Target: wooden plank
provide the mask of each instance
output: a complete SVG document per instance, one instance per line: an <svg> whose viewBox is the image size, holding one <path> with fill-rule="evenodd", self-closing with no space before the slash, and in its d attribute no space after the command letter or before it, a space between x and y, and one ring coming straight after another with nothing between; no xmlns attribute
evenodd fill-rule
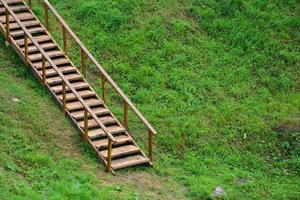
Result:
<svg viewBox="0 0 300 200"><path fill-rule="evenodd" d="M52 43L45 43L40 45L44 50L55 49L53 48L58 48L58 45L54 43L50 42ZM38 47L32 46L30 46L28 49L29 53L37 52L40 51L36 48ZM22 51L26 50L24 49L26 48L22 48Z"/></svg>
<svg viewBox="0 0 300 200"><path fill-rule="evenodd" d="M67 73L76 72L76 69L74 67L70 66L64 66L59 68L63 73ZM46 72L47 76L50 76L57 75L57 73L54 69L50 68L51 69L47 69ZM40 74L42 74L42 72L40 69Z"/></svg>
<svg viewBox="0 0 300 200"><path fill-rule="evenodd" d="M65 53L59 50L54 50L52 51L46 52L46 53L50 58L55 57L64 56L65 54ZM42 60L42 54L40 53L36 53L38 54L33 54L29 56L29 59L34 62L34 61L41 60Z"/></svg>
<svg viewBox="0 0 300 200"><path fill-rule="evenodd" d="M136 155L134 156L127 157L125 158L117 159L112 161L112 168L116 170L117 169L123 168L131 166L136 165L147 163L149 163L149 159L141 155Z"/></svg>
<svg viewBox="0 0 300 200"><path fill-rule="evenodd" d="M131 138L126 135L120 135L118 136L114 136L116 140L116 143L114 144L124 144L128 142L132 141L132 138ZM108 145L108 140L106 137L105 139L97 140L92 142L92 144L96 146L96 148L98 148L107 147Z"/></svg>
<svg viewBox="0 0 300 200"><path fill-rule="evenodd" d="M77 89L75 90L81 89L90 88L88 83L81 81L83 82L80 82L72 83L73 88ZM58 85L60 86L54 86L50 88L56 93L61 93L62 91L62 85ZM67 87L66 90L69 91L70 91L69 87Z"/></svg>
<svg viewBox="0 0 300 200"><path fill-rule="evenodd" d="M29 21L24 21L23 23L25 27L37 26L40 25L40 22L35 20L27 20ZM21 28L17 22L11 22L9 25L9 26L11 30L14 29ZM4 26L5 27L6 27L5 23Z"/></svg>
<svg viewBox="0 0 300 200"><path fill-rule="evenodd" d="M22 20L20 21L26 20L35 19L34 15L32 15L32 14L28 12L29 13L20 13L16 14L19 20ZM6 20L5 16L0 16L0 21L1 23L5 23L6 21ZM10 22L14 22L16 21L10 14L9 21Z"/></svg>
<svg viewBox="0 0 300 200"><path fill-rule="evenodd" d="M70 66L70 61L66 58L53 58L52 60L57 66L60 65L65 65L69 64ZM42 62L36 62L32 65L34 65L34 68L35 66L38 70L42 68ZM46 67L50 67L52 66L48 63L50 62L46 62Z"/></svg>
<svg viewBox="0 0 300 200"><path fill-rule="evenodd" d="M103 117L99 117L99 120L105 125L117 123L117 120L114 118L110 116L107 116ZM91 128L97 127L99 126L94 119L90 119L89 121L88 119L88 127ZM84 121L80 121L79 123L78 121L79 126L83 128L84 126Z"/></svg>
<svg viewBox="0 0 300 200"><path fill-rule="evenodd" d="M82 104L78 101L77 102L67 103L67 106L68 110L74 110L81 109L83 108ZM101 105L104 103L98 99L87 99L89 100L85 100L85 103L89 106L96 106Z"/></svg>
<svg viewBox="0 0 300 200"><path fill-rule="evenodd" d="M90 129L88 134L91 139L98 138L96 137L101 137L105 136L105 134L103 130L99 128L91 130ZM123 127L115 126L110 126L106 128L110 131L111 134L117 134L125 132L125 129Z"/></svg>
<svg viewBox="0 0 300 200"><path fill-rule="evenodd" d="M46 80L49 85L58 84L58 83L62 83L62 78L59 76L55 76L57 77L47 78L47 80ZM70 81L81 80L82 80L83 77L79 74L68 74L70 75L65 75L65 78Z"/></svg>
<svg viewBox="0 0 300 200"><path fill-rule="evenodd" d="M88 90L83 90L85 91L80 91L78 92L81 97L84 98L90 97L94 97L96 96L95 92ZM72 93L67 93L66 97L68 101L70 100L74 100L78 98ZM58 95L58 98L61 99L62 99L62 95Z"/></svg>
<svg viewBox="0 0 300 200"><path fill-rule="evenodd" d="M40 36L36 36L34 37L37 42L39 43L48 41L52 41L52 38L50 36L46 35L42 35ZM15 40L15 41L19 46L23 46L24 44L24 39L18 39L20 40ZM32 41L30 40L29 39L28 44L32 44Z"/></svg>
<svg viewBox="0 0 300 200"><path fill-rule="evenodd" d="M109 110L103 107L99 107L97 108L93 108L92 110L97 116L102 115L109 114L110 112ZM72 117L76 119L76 120L83 119L84 115L84 112L82 111L78 111L76 112L72 112ZM90 117L91 115L89 114L88 116Z"/></svg>
<svg viewBox="0 0 300 200"><path fill-rule="evenodd" d="M112 161L112 168L116 170L117 169L123 168L131 166L136 165L147 163L149 163L149 159L141 155L134 155L136 156L125 157L127 158L117 159Z"/></svg>
<svg viewBox="0 0 300 200"><path fill-rule="evenodd" d="M15 12L24 11L28 11L29 10L28 7L27 7L24 5L18 5L14 6L10 6L11 9ZM5 8L3 7L1 8L0 9L0 15L3 14L5 14Z"/></svg>
<svg viewBox="0 0 300 200"><path fill-rule="evenodd" d="M12 4L21 3L24 1L22 0L6 0L4 1L8 4ZM0 4L1 5L2 5L1 1Z"/></svg>
<svg viewBox="0 0 300 200"><path fill-rule="evenodd" d="M113 159L115 157L126 155L128 154L140 152L140 150L137 146L133 145L125 145L127 146L115 147L112 149L112 155ZM99 154L100 154L105 158L107 158L107 150L102 150L104 151L100 151Z"/></svg>
<svg viewBox="0 0 300 200"><path fill-rule="evenodd" d="M31 34L40 33L44 33L45 31L45 29L41 27L35 27L33 28L28 28L28 29ZM15 31L11 31L11 36L13 37L24 36L24 31L22 30L13 30Z"/></svg>

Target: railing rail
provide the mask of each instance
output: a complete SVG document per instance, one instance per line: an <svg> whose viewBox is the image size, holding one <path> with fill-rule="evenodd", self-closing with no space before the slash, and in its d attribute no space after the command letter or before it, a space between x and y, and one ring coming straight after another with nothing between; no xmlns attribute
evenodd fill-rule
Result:
<svg viewBox="0 0 300 200"><path fill-rule="evenodd" d="M112 86L129 106L136 114L141 120L149 130L151 130L153 134L154 134L158 133L156 131L145 118L135 106L131 101L123 92L118 86L112 79L104 69L98 62L94 56L88 50L77 36L72 30L69 26L58 13L48 0L44 0L45 4L50 11L51 9L51 11L57 19L68 32L77 43L91 61L96 65L98 69L105 78Z"/></svg>
<svg viewBox="0 0 300 200"><path fill-rule="evenodd" d="M24 32L25 55L25 63L29 64L28 47L28 39L30 39L37 49L41 52L42 56L43 74L43 81L45 85L45 77L45 72L45 61L47 61L53 68L60 77L61 77L63 85L63 104L64 112L66 112L66 86L68 86L71 91L78 99L84 108L85 112L85 118L87 118L88 113L89 113L99 126L103 129L104 133L108 136L108 144L110 149L111 147L111 144L116 142L116 140L109 131L93 112L83 99L73 87L70 82L66 79L64 75L41 47L28 30L22 23L13 11L4 0L0 0L0 2L4 5L6 14L6 38L9 43L10 41L9 19L9 15L11 15ZM111 149L108 151L108 171L110 171L111 163L111 153ZM86 123L85 122L85 126L84 129L88 128ZM85 138L87 138L87 132L85 132Z"/></svg>
<svg viewBox="0 0 300 200"><path fill-rule="evenodd" d="M151 161L153 160L152 149L153 139L153 135L157 134L157 132L145 118L142 114L131 101L123 92L108 74L95 58L84 45L81 41L68 25L58 13L48 0L44 0L45 22L45 27L49 30L49 16L48 10L50 10L58 21L59 21L62 26L64 50L67 54L67 45L66 30L70 35L74 39L81 49L82 63L83 74L86 74L85 70L85 66L86 58L89 58L91 62L95 65L100 72L102 76L102 97L104 102L107 103L106 98L107 100L106 88L105 84L107 80L114 90L120 95L124 102L124 126L128 131L128 108L129 106L132 110L138 117L148 129L148 155Z"/></svg>

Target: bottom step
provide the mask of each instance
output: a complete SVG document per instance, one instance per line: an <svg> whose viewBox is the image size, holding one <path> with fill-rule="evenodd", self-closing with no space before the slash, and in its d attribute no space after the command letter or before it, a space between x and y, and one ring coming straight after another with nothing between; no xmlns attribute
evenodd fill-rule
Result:
<svg viewBox="0 0 300 200"><path fill-rule="evenodd" d="M120 159L114 160L112 162L112 167L114 170L130 166L142 164L151 162L148 160L150 159L143 157L145 156L139 155L135 155L137 156L132 156Z"/></svg>

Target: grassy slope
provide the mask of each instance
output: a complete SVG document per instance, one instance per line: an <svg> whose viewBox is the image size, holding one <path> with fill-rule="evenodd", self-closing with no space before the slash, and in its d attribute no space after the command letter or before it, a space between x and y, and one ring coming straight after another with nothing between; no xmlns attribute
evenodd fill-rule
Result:
<svg viewBox="0 0 300 200"><path fill-rule="evenodd" d="M147 173L147 169L126 171L116 178L104 172L104 168L99 163L88 145L84 144L76 131L71 124L58 108L52 99L30 73L11 49L5 47L3 38L0 37L0 61L1 65L0 70L0 143L0 199L112 199L138 199L142 196L148 199L158 198L163 199L173 198L182 200L183 196L179 193L180 187L171 179L159 177L151 173ZM20 100L19 104L11 100L16 97ZM140 184L142 187L137 188Z"/></svg>
<svg viewBox="0 0 300 200"><path fill-rule="evenodd" d="M124 90L153 123L160 133L156 142L156 164L153 171L147 168L147 171L172 179L186 186L188 197L196 199L208 198L215 187L219 185L225 188L229 199L272 199L295 198L299 196L300 165L299 154L299 86L299 31L299 4L295 1L238 1L206 1L202 0L172 1L121 0L117 2L92 0L62 1L52 0L53 3L114 78ZM167 192L164 188L160 193ZM37 13L42 11L36 8Z"/></svg>

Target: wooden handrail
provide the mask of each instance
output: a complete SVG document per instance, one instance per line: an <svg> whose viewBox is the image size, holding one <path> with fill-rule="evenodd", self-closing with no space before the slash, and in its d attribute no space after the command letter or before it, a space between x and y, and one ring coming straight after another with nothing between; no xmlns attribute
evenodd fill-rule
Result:
<svg viewBox="0 0 300 200"><path fill-rule="evenodd" d="M6 9L6 12L9 12L12 17L14 18L17 23L22 29L27 36L32 42L35 46L41 53L47 61L54 69L61 78L63 82L67 85L72 92L78 99L84 108L85 109L87 110L96 122L103 130L108 137L109 137L109 141L111 141L115 144L116 140L103 124L103 123L99 121L98 117L94 114L88 105L87 106L85 102L83 99L78 93L72 86L70 82L65 78L64 74L60 71L56 65L50 58L46 53L40 46L37 41L36 41L28 30L22 23L19 19L15 14L4 0L0 0Z"/></svg>
<svg viewBox="0 0 300 200"><path fill-rule="evenodd" d="M63 19L58 13L48 0L43 1L45 4L50 10L54 15L56 18L68 32L77 43L80 47L85 53L88 58L94 63L102 75L111 85L123 99L127 104L140 119L153 135L158 133L156 131L140 112L131 101L123 92L108 74L104 69L98 62L96 59L88 50L77 36Z"/></svg>

